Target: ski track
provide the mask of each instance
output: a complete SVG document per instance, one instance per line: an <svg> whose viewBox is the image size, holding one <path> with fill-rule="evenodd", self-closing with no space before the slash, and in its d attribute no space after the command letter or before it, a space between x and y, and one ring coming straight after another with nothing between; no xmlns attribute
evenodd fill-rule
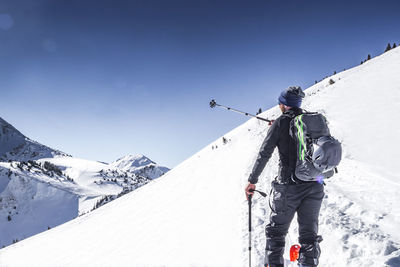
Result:
<svg viewBox="0 0 400 267"><path fill-rule="evenodd" d="M384 173L377 174L378 168L371 168L369 164L355 161L344 145L344 158L339 168L339 173L326 180L325 197L322 204L320 216L320 233L325 240L321 243L322 254L320 260L320 266L366 266L375 264L379 262L384 266L400 266L400 235L393 236L397 231L393 230L399 220L400 210L398 203L393 203L387 200L396 200L400 188L400 184ZM265 226L269 221L269 198L271 180L277 175L276 168L279 161L276 150L259 178L258 189L267 193L268 197L264 198L256 193L252 205L252 266L263 267L265 254ZM285 257L285 267L296 266L298 265L289 261L289 249L291 245L298 243L298 236L297 215L293 220L286 239ZM243 266L248 265L248 203L244 200L242 210L242 216L243 228L243 251L244 255ZM254 137L260 140L264 139L267 132L258 121ZM252 163L246 173L251 173ZM384 207L378 203L385 203ZM321 87L316 91L322 91ZM391 184L389 188L386 183Z"/></svg>
<svg viewBox="0 0 400 267"><path fill-rule="evenodd" d="M379 175L366 171L361 171L366 167L352 160L342 163L343 167L339 174L326 181L325 194L321 209L320 220L320 233L324 239L321 243L322 254L320 260L320 266L365 266L372 265L378 261L387 266L400 266L400 244L398 239L386 233L382 225L383 220L389 220L388 224L396 224L396 220L388 215L392 212L386 207L377 206L375 201L379 199L383 200L387 194L396 195L400 189L396 187L390 191L378 188L382 181L370 184L371 179L361 179L368 175L374 177ZM253 255L252 253L253 266L264 267L265 243L265 226L268 222L270 210L268 202L271 179L266 177L275 177L271 171L267 171L260 178L257 188L268 193L268 197L264 198L256 194L253 200L252 219L253 230L252 235ZM298 235L297 216L293 220L286 239L285 258L285 266L297 266L297 264L289 262L289 247L297 242ZM244 201L242 219L244 226L248 222L247 201ZM243 243L248 245L248 228L243 229ZM367 202L361 196L369 195L374 192L379 192ZM351 179L358 179L360 190L355 190ZM277 164L277 157L276 152L269 164ZM352 186L350 190L346 190L346 179ZM248 254L248 246L243 246L243 252ZM247 256L242 266L249 260ZM375 253L365 253L371 250ZM353 176L355 172L358 176Z"/></svg>

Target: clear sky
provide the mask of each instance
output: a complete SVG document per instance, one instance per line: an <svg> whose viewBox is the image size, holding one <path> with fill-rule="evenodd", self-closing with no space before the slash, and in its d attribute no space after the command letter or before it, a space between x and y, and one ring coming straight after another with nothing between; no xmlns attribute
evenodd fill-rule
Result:
<svg viewBox="0 0 400 267"><path fill-rule="evenodd" d="M209 0L171 0L115 1L0 0L0 116L32 139L78 157L94 160L110 162L124 155L140 153L165 166L173 167L222 135L247 120L244 116L222 110L210 109L208 103L213 98L222 104L255 113L260 107L265 110L275 105L280 90L292 85L301 85L304 89L326 76L357 65L370 54L376 56L383 52L388 42L400 44L400 0L377 1L301 1L267 0L261 1Z"/></svg>

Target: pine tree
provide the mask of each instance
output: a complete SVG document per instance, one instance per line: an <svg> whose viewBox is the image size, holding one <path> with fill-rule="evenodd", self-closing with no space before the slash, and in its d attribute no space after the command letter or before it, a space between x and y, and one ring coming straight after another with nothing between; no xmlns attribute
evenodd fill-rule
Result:
<svg viewBox="0 0 400 267"><path fill-rule="evenodd" d="M367 59L368 60L370 60L371 59L371 55L369 53Z"/></svg>
<svg viewBox="0 0 400 267"><path fill-rule="evenodd" d="M336 73L338 72L334 71L334 75L338 74Z"/></svg>
<svg viewBox="0 0 400 267"><path fill-rule="evenodd" d="M396 43L393 43L393 45L392 49L395 48L396 48Z"/></svg>
<svg viewBox="0 0 400 267"><path fill-rule="evenodd" d="M389 42L384 52L386 52L390 50L391 50L391 46Z"/></svg>

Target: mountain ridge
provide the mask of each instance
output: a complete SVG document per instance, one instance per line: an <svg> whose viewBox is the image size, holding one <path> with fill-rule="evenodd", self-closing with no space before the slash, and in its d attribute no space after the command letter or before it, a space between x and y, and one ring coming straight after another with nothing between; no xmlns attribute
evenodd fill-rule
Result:
<svg viewBox="0 0 400 267"><path fill-rule="evenodd" d="M0 117L0 161L8 161L17 160L21 161L36 160L41 158L45 158L57 156L71 156L61 151L56 150L41 144L28 138L19 131L12 125Z"/></svg>

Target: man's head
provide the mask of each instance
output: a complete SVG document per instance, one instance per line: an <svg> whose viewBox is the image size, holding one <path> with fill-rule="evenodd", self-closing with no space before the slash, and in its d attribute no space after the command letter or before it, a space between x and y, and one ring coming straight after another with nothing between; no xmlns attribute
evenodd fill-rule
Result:
<svg viewBox="0 0 400 267"><path fill-rule="evenodd" d="M302 102L302 97L303 99L305 95L300 86L291 86L283 91L278 98L279 104L280 109L284 112L289 109L293 107L299 108L300 107Z"/></svg>

